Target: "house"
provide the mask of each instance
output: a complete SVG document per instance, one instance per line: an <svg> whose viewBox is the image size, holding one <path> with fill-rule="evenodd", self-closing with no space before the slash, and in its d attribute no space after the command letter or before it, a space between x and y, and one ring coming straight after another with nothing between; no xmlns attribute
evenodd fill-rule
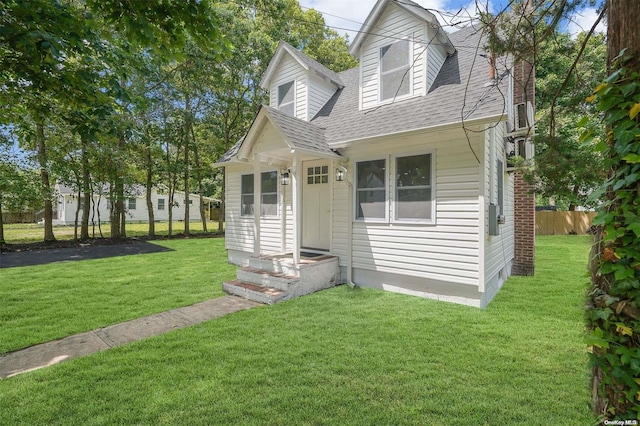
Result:
<svg viewBox="0 0 640 426"><path fill-rule="evenodd" d="M260 83L269 93L269 105L262 106L245 137L220 158L217 165L225 167L226 197L226 245L229 262L240 266L237 280L223 284L227 292L271 303L343 282L485 308L510 274L533 275L535 221L532 188L517 171L507 166L507 158L516 148L532 153L530 136L533 132L533 67L524 61L514 65L506 58L497 58L484 50L483 29L471 26L448 35L433 14L409 0L378 0L349 49L360 66L337 74L281 41Z"/></svg>
<svg viewBox="0 0 640 426"><path fill-rule="evenodd" d="M76 212L78 205L78 191L61 183L56 183L54 190L58 201L54 205L54 225L74 225L76 218ZM127 197L125 204L127 222L149 222L146 200L146 191L143 185L132 185L125 188ZM108 196L108 188L105 187L102 191L95 191L93 198L93 210L90 214L89 221L96 222L108 223L111 206ZM152 191L152 201L154 208L154 221L169 221L168 208L169 197L167 187L163 185L156 185ZM185 193L177 190L174 195L174 204L172 215L173 221L184 221L184 213ZM199 205L200 201L199 195L189 193L189 201L191 205L189 216L190 221L200 221ZM216 202L210 197L204 197L207 218L212 205ZM82 218L82 204L81 202L78 221Z"/></svg>

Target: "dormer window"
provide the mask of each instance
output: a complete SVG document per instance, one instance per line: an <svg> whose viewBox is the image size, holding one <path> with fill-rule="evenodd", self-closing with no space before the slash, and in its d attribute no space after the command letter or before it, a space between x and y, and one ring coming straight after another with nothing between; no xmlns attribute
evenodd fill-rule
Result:
<svg viewBox="0 0 640 426"><path fill-rule="evenodd" d="M401 40L380 48L380 86L381 84L380 97L380 101L391 100L410 93L410 45L408 40Z"/></svg>
<svg viewBox="0 0 640 426"><path fill-rule="evenodd" d="M292 81L278 86L278 109L285 114L291 116L295 116L295 81Z"/></svg>

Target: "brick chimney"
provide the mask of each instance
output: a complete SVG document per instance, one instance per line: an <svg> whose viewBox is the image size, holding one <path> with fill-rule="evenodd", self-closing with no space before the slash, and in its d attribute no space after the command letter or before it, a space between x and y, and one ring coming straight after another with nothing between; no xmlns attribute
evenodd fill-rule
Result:
<svg viewBox="0 0 640 426"><path fill-rule="evenodd" d="M512 275L529 276L534 275L535 245L535 197L533 185L524 179L522 172L514 172L514 260L512 271ZM514 108L516 104L530 102L535 109L535 68L529 61L521 60L514 65L514 74L513 94ZM524 135L533 140L533 130Z"/></svg>

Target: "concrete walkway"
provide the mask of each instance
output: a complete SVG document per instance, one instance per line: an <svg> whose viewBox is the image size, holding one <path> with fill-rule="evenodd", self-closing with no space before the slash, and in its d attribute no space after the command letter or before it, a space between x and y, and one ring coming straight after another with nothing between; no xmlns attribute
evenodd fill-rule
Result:
<svg viewBox="0 0 640 426"><path fill-rule="evenodd" d="M234 296L225 296L219 298L125 322L68 337L58 340L34 346L0 356L0 380L26 372L35 370L71 359L87 355L188 326L200 323L238 311L252 308L261 304Z"/></svg>

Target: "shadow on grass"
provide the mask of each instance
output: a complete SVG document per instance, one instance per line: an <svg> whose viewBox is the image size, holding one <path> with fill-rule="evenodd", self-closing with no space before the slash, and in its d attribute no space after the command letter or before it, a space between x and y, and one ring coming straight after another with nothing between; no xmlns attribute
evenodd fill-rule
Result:
<svg viewBox="0 0 640 426"><path fill-rule="evenodd" d="M4 268L39 265L65 261L74 261L106 258L120 256L144 254L173 251L172 249L143 241L135 241L122 244L106 245L91 245L76 247L36 250L0 254L0 268Z"/></svg>

